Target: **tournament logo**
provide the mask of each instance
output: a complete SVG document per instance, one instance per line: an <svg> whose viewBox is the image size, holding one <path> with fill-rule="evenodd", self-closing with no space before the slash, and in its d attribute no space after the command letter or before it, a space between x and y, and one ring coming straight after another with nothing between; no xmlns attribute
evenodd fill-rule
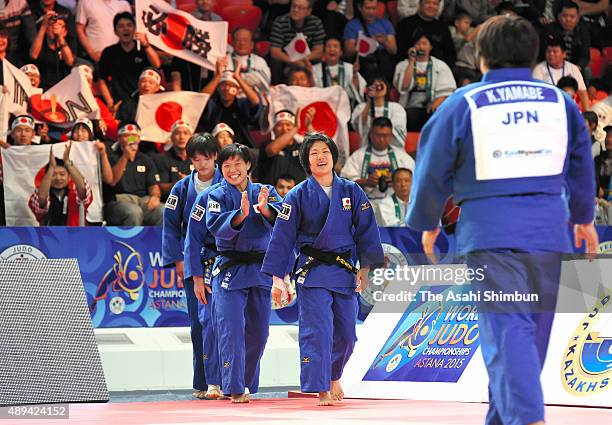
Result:
<svg viewBox="0 0 612 425"><path fill-rule="evenodd" d="M5 261L46 259L46 255L37 248L33 246L25 244L17 244L19 245L14 245L7 248L0 254L0 260Z"/></svg>
<svg viewBox="0 0 612 425"><path fill-rule="evenodd" d="M109 310L114 314L122 314L125 309L125 301L122 297L118 296L111 298L109 305Z"/></svg>
<svg viewBox="0 0 612 425"><path fill-rule="evenodd" d="M145 285L145 276L142 258L139 252L129 245L121 241L114 241L123 247L117 250L113 258L115 261L111 268L105 273L100 282L93 301L90 307L91 312L95 311L98 300L106 299L110 288L113 293L119 293L123 292L127 293L132 301L137 300L139 297L141 288Z"/></svg>
<svg viewBox="0 0 612 425"><path fill-rule="evenodd" d="M608 291L605 295L601 296L591 312L584 317L577 327L566 348L561 367L561 375L562 385L567 392L576 396L587 396L601 392L608 388L612 374L612 318L606 313L612 303L612 293Z"/></svg>
<svg viewBox="0 0 612 425"><path fill-rule="evenodd" d="M401 250L390 244L382 243L384 255L384 268L394 268L398 266L403 268L403 267L408 265L408 261ZM390 282L386 280L380 285L371 284L364 290L360 294L361 298L367 305L372 306L375 304L374 294L380 291L384 291ZM369 274L369 279L372 283L373 274L373 270Z"/></svg>

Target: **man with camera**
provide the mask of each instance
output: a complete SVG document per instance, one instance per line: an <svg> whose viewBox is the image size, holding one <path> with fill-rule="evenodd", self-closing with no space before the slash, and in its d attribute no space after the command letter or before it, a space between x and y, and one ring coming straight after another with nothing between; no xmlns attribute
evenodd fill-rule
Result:
<svg viewBox="0 0 612 425"><path fill-rule="evenodd" d="M393 138L391 119L384 117L374 118L369 135L369 141L368 145L360 148L349 157L341 172L341 176L356 182L364 189L370 201L374 204L381 200L389 193L393 191L391 185L393 172L399 168L405 168L412 171L414 167L414 161L403 149L390 145Z"/></svg>

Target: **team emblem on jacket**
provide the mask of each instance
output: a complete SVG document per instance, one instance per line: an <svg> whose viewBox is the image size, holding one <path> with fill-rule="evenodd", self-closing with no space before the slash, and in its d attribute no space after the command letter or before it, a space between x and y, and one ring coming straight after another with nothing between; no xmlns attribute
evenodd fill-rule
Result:
<svg viewBox="0 0 612 425"><path fill-rule="evenodd" d="M282 206L280 213L278 213L277 217L282 219L285 220L289 220L291 212L291 205L286 203L283 203Z"/></svg>
<svg viewBox="0 0 612 425"><path fill-rule="evenodd" d="M178 197L175 195L169 195L169 196L165 204L165 208L172 210L175 210L177 206L178 202Z"/></svg>
<svg viewBox="0 0 612 425"><path fill-rule="evenodd" d="M342 197L342 202L343 210L348 211L352 210L351 209L351 199L347 197L343 198Z"/></svg>
<svg viewBox="0 0 612 425"><path fill-rule="evenodd" d="M211 212L220 212L220 205L218 202L214 201L209 201L208 204L208 210Z"/></svg>
<svg viewBox="0 0 612 425"><path fill-rule="evenodd" d="M204 216L205 212L205 208L199 205L195 205L195 209L193 211L190 217L197 221L201 221Z"/></svg>

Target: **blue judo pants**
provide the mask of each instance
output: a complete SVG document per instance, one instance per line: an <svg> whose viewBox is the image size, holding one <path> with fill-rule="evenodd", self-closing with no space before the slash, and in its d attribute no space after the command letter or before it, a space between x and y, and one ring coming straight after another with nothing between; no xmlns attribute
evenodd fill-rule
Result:
<svg viewBox="0 0 612 425"><path fill-rule="evenodd" d="M221 375L219 359L218 340L217 342L216 327L214 321L214 298L211 294L207 294L207 304L198 303L198 318L202 328L202 357L205 376L208 385L221 385ZM209 275L211 267L209 265L205 271L205 276Z"/></svg>
<svg viewBox="0 0 612 425"><path fill-rule="evenodd" d="M467 254L467 263L470 268L486 267L481 291L495 291L527 293L538 293L540 300L539 304L506 302L502 303L480 302L478 306L481 349L489 378L489 408L486 419L486 425L521 425L544 420L544 401L540 378L547 350L557 297L561 268L561 255L557 253L523 253L510 250L482 250Z"/></svg>
<svg viewBox="0 0 612 425"><path fill-rule="evenodd" d="M357 339L356 334L356 325L358 304L356 292L348 293L336 292L330 289L318 287L308 287L300 286L298 290L299 338L301 372L300 377L301 389L305 392L321 392L330 390L330 383L341 378L344 367L352 353Z"/></svg>
<svg viewBox="0 0 612 425"><path fill-rule="evenodd" d="M252 287L234 290L222 288L216 284L213 292L215 320L221 369L222 389L225 394L241 394L245 393L245 387L249 388L250 393L258 393L260 365L260 360L263 354L269 333L269 322L271 310L271 288Z"/></svg>
<svg viewBox="0 0 612 425"><path fill-rule="evenodd" d="M194 287L194 283L192 278L186 278L184 284L187 301L187 308L191 331L191 338L193 350L193 388L197 390L207 390L207 382L205 376L205 371L203 361L203 329L198 317L198 306L199 302L195 296Z"/></svg>

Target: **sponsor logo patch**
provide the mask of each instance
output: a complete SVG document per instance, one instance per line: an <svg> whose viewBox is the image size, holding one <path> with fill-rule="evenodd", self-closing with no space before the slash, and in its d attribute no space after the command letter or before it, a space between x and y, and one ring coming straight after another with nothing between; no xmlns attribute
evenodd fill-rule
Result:
<svg viewBox="0 0 612 425"><path fill-rule="evenodd" d="M220 212L220 205L218 202L214 201L209 201L208 204L208 210L212 212Z"/></svg>
<svg viewBox="0 0 612 425"><path fill-rule="evenodd" d="M280 218L287 221L290 218L292 206L290 204L284 203L283 202L281 210L278 214L278 218Z"/></svg>
<svg viewBox="0 0 612 425"><path fill-rule="evenodd" d="M175 195L169 195L169 196L165 204L165 208L172 210L175 210L178 204L178 197Z"/></svg>
<svg viewBox="0 0 612 425"><path fill-rule="evenodd" d="M193 211L192 210L191 218L199 222L200 221L201 221L204 216L205 212L205 208L199 205L195 205L195 207Z"/></svg>

